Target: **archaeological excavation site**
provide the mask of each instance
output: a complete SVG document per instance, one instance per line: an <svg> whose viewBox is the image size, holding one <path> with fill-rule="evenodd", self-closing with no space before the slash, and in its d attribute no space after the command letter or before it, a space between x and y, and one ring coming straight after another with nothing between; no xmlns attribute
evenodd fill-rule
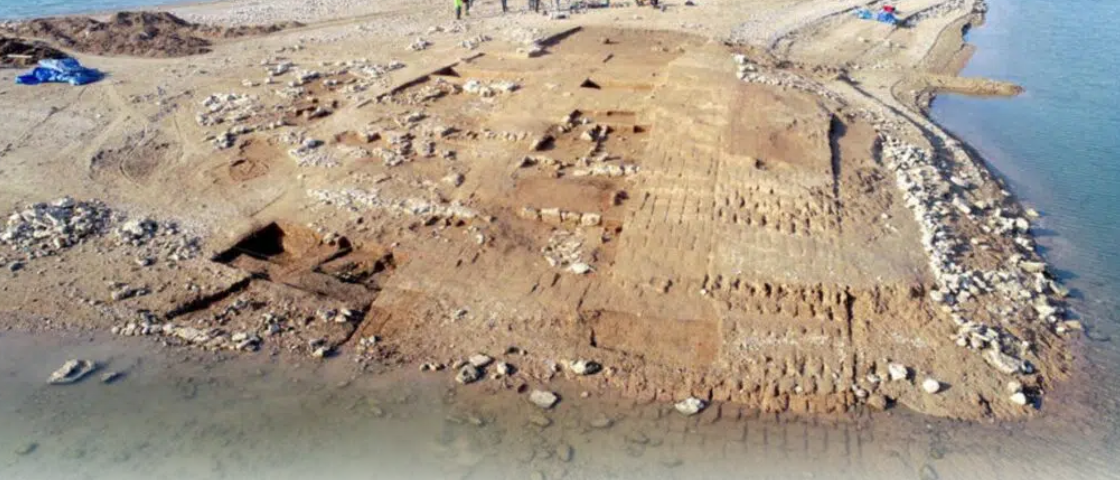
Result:
<svg viewBox="0 0 1120 480"><path fill-rule="evenodd" d="M1043 407L1042 398L1071 374L1075 362L1066 341L1081 325L1064 316L1064 290L1040 261L1030 234L1032 218L969 151L892 93L894 70L853 69L871 50L901 68L933 67L920 56L870 41L832 52L819 46L820 25L789 31L770 48L705 36L689 28L645 28L612 24L605 14L578 22L541 19L491 28L446 22L417 34L289 25L254 36L217 40L200 55L93 56L111 76L88 87L60 86L41 102L36 91L5 86L0 103L34 105L12 113L0 142L2 204L10 213L0 240L4 328L35 331L66 329L148 337L173 351L264 356L295 362L353 362L373 374L394 367L445 378L455 388L511 392L549 409L580 401L553 385L671 406L684 415L718 415L732 408L768 414L841 416L903 408L934 416L967 419L1031 417ZM929 11L893 41L937 50L948 11ZM931 84L911 75L906 86Z"/></svg>

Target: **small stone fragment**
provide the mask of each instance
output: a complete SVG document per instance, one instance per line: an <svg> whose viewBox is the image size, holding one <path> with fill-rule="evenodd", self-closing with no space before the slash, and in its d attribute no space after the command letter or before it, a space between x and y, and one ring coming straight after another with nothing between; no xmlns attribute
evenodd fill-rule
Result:
<svg viewBox="0 0 1120 480"><path fill-rule="evenodd" d="M559 397L555 393L539 390L534 390L530 393L529 398L530 402L539 407L545 409L550 409L559 401Z"/></svg>
<svg viewBox="0 0 1120 480"><path fill-rule="evenodd" d="M569 363L569 369L577 375L592 375L600 371L602 367L600 364L594 361L580 359Z"/></svg>
<svg viewBox="0 0 1120 480"><path fill-rule="evenodd" d="M565 443L560 443L556 448L556 455L559 460L563 462L570 462L574 455L574 450L572 446Z"/></svg>
<svg viewBox="0 0 1120 480"><path fill-rule="evenodd" d="M28 442L15 449L14 452L16 455L23 456L33 453L38 448L38 444L34 442Z"/></svg>
<svg viewBox="0 0 1120 480"><path fill-rule="evenodd" d="M675 409L680 413L686 416L692 416L702 411L707 405L705 401L694 397L690 397L675 404Z"/></svg>
<svg viewBox="0 0 1120 480"><path fill-rule="evenodd" d="M571 265L570 270L573 273L582 275L592 271L592 268L588 263L578 262Z"/></svg>
<svg viewBox="0 0 1120 480"><path fill-rule="evenodd" d="M491 357L484 354L475 354L468 358L468 362L473 366L478 368L482 368L489 365L494 361Z"/></svg>
<svg viewBox="0 0 1120 480"><path fill-rule="evenodd" d="M613 424L613 420L605 415L600 414L591 420L589 423L592 428L601 429L605 429L611 427Z"/></svg>
<svg viewBox="0 0 1120 480"><path fill-rule="evenodd" d="M77 382L96 369L96 364L90 361L77 359L73 359L66 362L59 369L52 373L47 382L54 385L71 384Z"/></svg>
<svg viewBox="0 0 1120 480"><path fill-rule="evenodd" d="M461 384L469 384L479 380L482 376L482 372L475 366L469 364L461 367L456 375L455 380Z"/></svg>
<svg viewBox="0 0 1120 480"><path fill-rule="evenodd" d="M538 413L533 413L535 414L530 415L529 420L530 423L539 427L544 428L548 427L552 424L552 420L545 416Z"/></svg>
<svg viewBox="0 0 1120 480"><path fill-rule="evenodd" d="M930 394L936 394L941 390L942 386L940 382L932 378L927 378L923 381L922 386L923 390Z"/></svg>
<svg viewBox="0 0 1120 480"><path fill-rule="evenodd" d="M907 380L909 376L909 369L904 365L896 363L890 363L888 366L888 370L889 376L892 381L898 381Z"/></svg>

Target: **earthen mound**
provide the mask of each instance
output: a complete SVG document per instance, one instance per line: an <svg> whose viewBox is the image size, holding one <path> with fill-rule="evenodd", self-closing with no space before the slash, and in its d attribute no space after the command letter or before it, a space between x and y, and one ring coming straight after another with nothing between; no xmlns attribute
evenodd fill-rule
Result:
<svg viewBox="0 0 1120 480"><path fill-rule="evenodd" d="M39 38L76 51L99 55L120 55L159 58L188 56L210 52L214 40L266 34L301 25L294 22L260 26L224 27L191 23L168 12L118 12L104 22L86 17L65 17L37 19L22 23L10 30L18 36Z"/></svg>
<svg viewBox="0 0 1120 480"><path fill-rule="evenodd" d="M26 67L34 65L40 60L44 59L65 57L66 54L43 43L15 38L0 37L0 68L11 67Z"/></svg>

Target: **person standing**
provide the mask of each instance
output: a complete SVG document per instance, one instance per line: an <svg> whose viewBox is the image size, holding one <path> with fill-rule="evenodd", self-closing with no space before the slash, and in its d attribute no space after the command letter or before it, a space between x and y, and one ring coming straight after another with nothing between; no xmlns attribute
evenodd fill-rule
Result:
<svg viewBox="0 0 1120 480"><path fill-rule="evenodd" d="M508 12L507 1L508 0L501 0L502 14L503 12L503 14Z"/></svg>
<svg viewBox="0 0 1120 480"><path fill-rule="evenodd" d="M463 7L463 0L454 0L454 6L455 10L456 20L461 20L462 11Z"/></svg>

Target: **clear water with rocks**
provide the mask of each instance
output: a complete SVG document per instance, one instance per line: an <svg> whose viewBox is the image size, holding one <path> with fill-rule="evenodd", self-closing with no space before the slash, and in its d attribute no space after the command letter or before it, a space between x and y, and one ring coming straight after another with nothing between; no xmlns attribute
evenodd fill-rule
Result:
<svg viewBox="0 0 1120 480"><path fill-rule="evenodd" d="M0 479L381 479L474 478L478 479L843 478L875 479L1120 478L1120 396L1120 350L1111 339L1120 334L1120 250L1113 248L1120 233L1119 161L1120 95L1113 78L1120 69L1114 46L1120 43L1120 3L1083 0L1061 2L992 0L988 24L970 36L981 49L965 73L1015 80L1028 88L1020 98L989 100L945 96L935 103L934 117L980 150L1020 197L1044 213L1038 233L1046 255L1077 293L1076 306L1091 329L1081 355L1090 380L1051 397L1042 417L1025 423L965 424L903 413L858 417L854 422L798 421L745 415L730 407L684 418L667 405L637 405L621 400L582 397L560 385L561 403L545 413L512 391L487 392L485 386L455 387L449 375L408 372L354 377L353 366L341 359L285 367L262 355L221 362L200 354L162 349L149 340L0 334ZM105 368L77 385L49 387L44 381L56 367L71 357L97 359ZM0 1L0 17L75 12L74 3ZM130 6L117 1L110 3L81 2L83 10L100 10ZM126 373L113 384L102 384L99 374L112 370ZM542 414L551 425L538 426Z"/></svg>

